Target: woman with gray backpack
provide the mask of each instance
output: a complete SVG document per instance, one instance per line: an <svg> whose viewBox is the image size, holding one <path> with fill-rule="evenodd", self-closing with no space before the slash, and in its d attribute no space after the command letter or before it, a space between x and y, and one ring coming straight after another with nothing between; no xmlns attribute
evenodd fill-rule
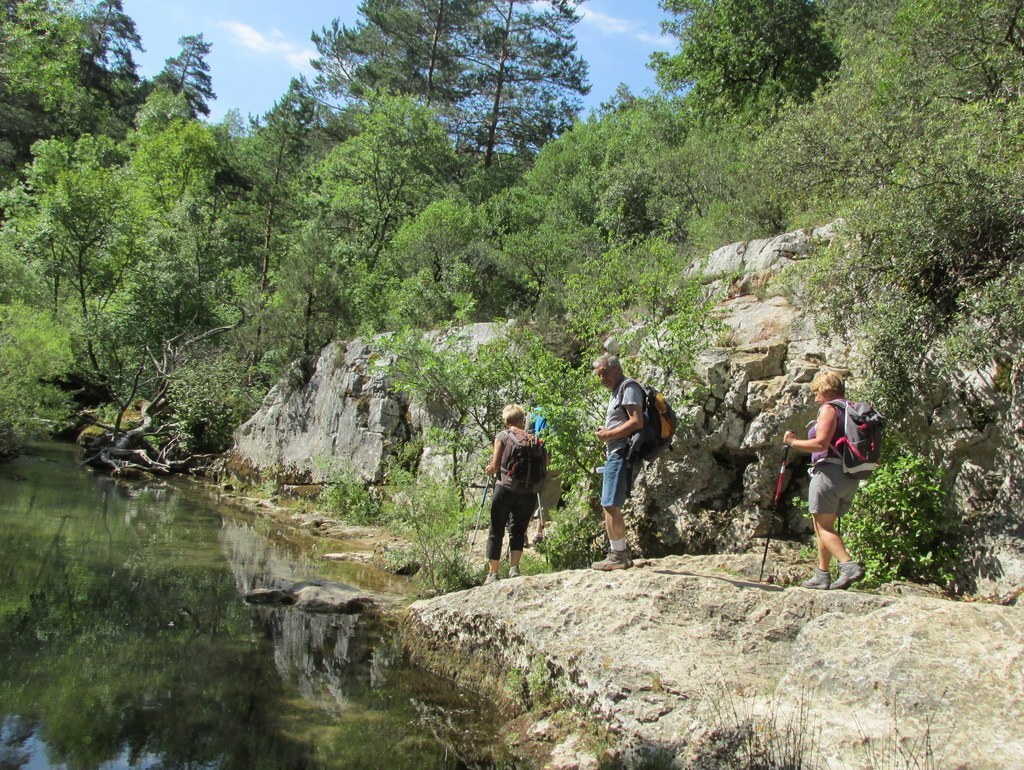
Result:
<svg viewBox="0 0 1024 770"><path fill-rule="evenodd" d="M845 384L843 378L835 371L818 372L811 382L810 389L819 408L816 420L809 429L807 439L798 439L794 431L786 431L782 442L795 449L811 453L812 459L809 505L817 541L818 563L811 578L802 584L805 588L820 589L845 589L862 578L864 574L863 567L852 559L835 527L841 516L849 510L861 479L848 473L844 467L843 452L845 428L838 414L851 405L845 398ZM837 559L839 569L837 578L833 581L829 570L832 557Z"/></svg>

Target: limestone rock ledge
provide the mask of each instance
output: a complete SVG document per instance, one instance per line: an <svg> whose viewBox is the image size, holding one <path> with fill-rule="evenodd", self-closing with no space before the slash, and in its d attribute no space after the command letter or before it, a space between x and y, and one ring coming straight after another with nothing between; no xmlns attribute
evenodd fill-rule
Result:
<svg viewBox="0 0 1024 770"><path fill-rule="evenodd" d="M695 361L695 383L666 375L665 392L674 401L680 420L672 450L642 469L626 512L632 548L643 555L744 553L755 539L770 534L808 540L812 523L790 500L807 497L807 454L790 454L790 475L775 516L770 514L782 456L781 438L787 428L801 433L817 411L806 385L823 365L850 372L851 395L866 369L855 344L820 334L797 267L814 262L818 246L844 237L840 223L723 247L686 268L686 273L701 280L710 296L721 297L714 312L723 324L722 333ZM451 427L453 418L442 405L416 402L396 389L388 355L366 341L328 344L304 378L287 378L270 392L256 414L235 432L235 446L225 462L228 473L251 482L274 479L284 493L315 494L319 486L347 473L368 485L382 483L387 460L413 439L426 439L430 427ZM1007 599L1024 590L1024 519L1019 502L1024 472L1024 359L990 362L977 371L937 371L935 383L902 414L887 413L898 432L940 470L965 542L954 586L959 593ZM457 477L456 468L479 468L494 436L480 430L465 437L473 449L455 456L427 442L418 462L419 472L436 477ZM509 324L496 322L427 333L424 338L438 349L472 350L508 335ZM657 383L663 378L658 372L629 370L629 374ZM658 324L651 322L650 342L658 339Z"/></svg>
<svg viewBox="0 0 1024 770"><path fill-rule="evenodd" d="M467 685L508 695L509 681L544 681L567 701L614 734L620 763L629 767L645 756L672 757L681 768L746 767L754 757L780 759L803 755L803 766L838 768L917 766L988 768L1024 767L1024 615L1019 608L918 597L885 596L857 591L826 592L761 584L736 574L756 575L759 558L750 555L737 557L733 574L716 570L722 559L682 556L651 560L646 567L611 573L580 570L518 578L413 604L406 623L408 645L420 662Z"/></svg>

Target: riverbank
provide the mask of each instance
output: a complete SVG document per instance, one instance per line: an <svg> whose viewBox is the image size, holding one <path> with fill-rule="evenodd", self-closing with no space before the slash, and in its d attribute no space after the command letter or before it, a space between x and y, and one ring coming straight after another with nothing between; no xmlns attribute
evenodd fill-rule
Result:
<svg viewBox="0 0 1024 770"><path fill-rule="evenodd" d="M564 769L662 762L682 767L731 768L762 762L830 768L878 767L930 762L933 767L1001 768L1024 765L1024 741L1016 728L1024 719L1024 618L1019 607L953 601L918 586L890 585L882 593L811 591L791 586L806 565L777 542L763 583L759 581L760 554L665 558L641 561L636 569L613 573L578 570L532 575L412 603L402 611L405 644L416 663L486 696L509 717L509 739L526 766ZM372 558L373 551L395 540L383 529L347 527L322 514L276 507L274 514L320 534L322 556L360 544L357 558Z"/></svg>
<svg viewBox="0 0 1024 770"><path fill-rule="evenodd" d="M670 557L648 561L643 568L611 573L577 570L517 579L412 604L407 633L418 662L466 685L515 695L523 706L544 712L552 703L606 729L611 745L591 753L590 766L596 767L609 752L625 768L644 762L691 768L770 766L845 768L904 766L995 768L1024 766L1024 616L1018 608L917 596L782 588L756 581L760 559L753 554L729 557ZM557 758L566 741L559 735L548 744ZM586 766L553 763L547 767Z"/></svg>

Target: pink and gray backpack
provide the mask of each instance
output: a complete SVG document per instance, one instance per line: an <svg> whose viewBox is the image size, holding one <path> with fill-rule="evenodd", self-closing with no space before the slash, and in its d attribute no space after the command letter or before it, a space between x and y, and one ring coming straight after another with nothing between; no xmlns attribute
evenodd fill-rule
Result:
<svg viewBox="0 0 1024 770"><path fill-rule="evenodd" d="M840 412L843 436L833 441L833 445L840 454L844 473L856 479L867 479L880 463L885 419L871 404L838 399L827 402Z"/></svg>

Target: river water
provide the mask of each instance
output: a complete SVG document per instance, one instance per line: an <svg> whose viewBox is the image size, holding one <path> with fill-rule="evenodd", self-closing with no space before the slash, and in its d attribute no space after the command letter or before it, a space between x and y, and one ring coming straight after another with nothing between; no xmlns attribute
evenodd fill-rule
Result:
<svg viewBox="0 0 1024 770"><path fill-rule="evenodd" d="M366 616L312 615L286 608L252 607L241 601L245 590L318 576L378 591L401 590L401 580L366 566L308 561L301 533L245 513L198 486L180 482L118 482L80 469L76 447L45 443L13 463L0 465L0 770L12 768L417 768L511 767L517 763L502 749L502 721L487 704L406 663L387 623Z"/></svg>

